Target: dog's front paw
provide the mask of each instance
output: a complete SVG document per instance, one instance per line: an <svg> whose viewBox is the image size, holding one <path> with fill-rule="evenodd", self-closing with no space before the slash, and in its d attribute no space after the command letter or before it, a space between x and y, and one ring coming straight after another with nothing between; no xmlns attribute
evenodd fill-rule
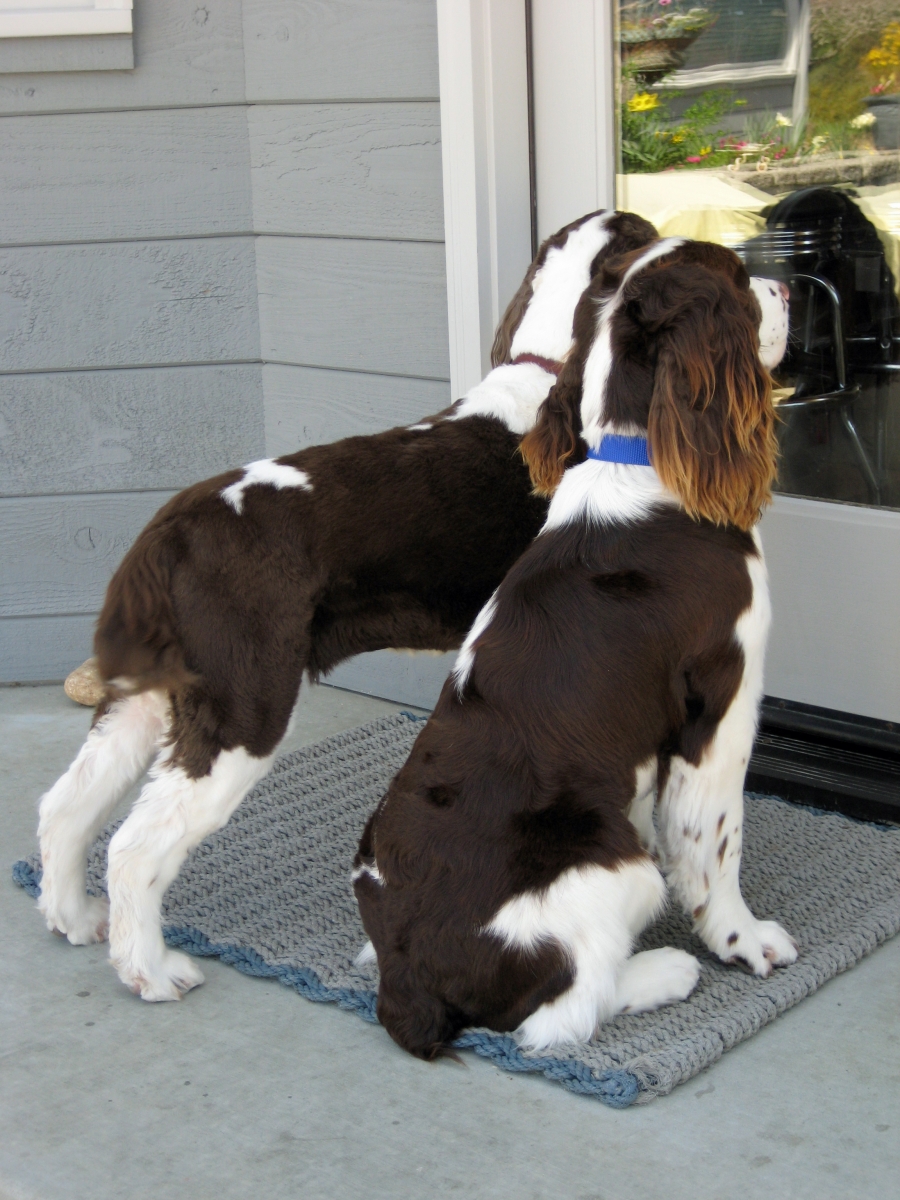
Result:
<svg viewBox="0 0 900 1200"><path fill-rule="evenodd" d="M204 975L193 959L186 955L175 951L166 951L158 963L150 964L113 963L122 982L132 991L148 1002L178 1001L193 988L204 983Z"/></svg>
<svg viewBox="0 0 900 1200"><path fill-rule="evenodd" d="M765 978L771 974L774 967L788 966L798 958L798 948L796 942L777 922L754 920L743 927L733 929L718 940L719 944L711 947L725 963L737 966L753 974Z"/></svg>
<svg viewBox="0 0 900 1200"><path fill-rule="evenodd" d="M64 905L54 904L48 899L42 904L43 896L38 900L38 907L44 917L50 931L66 938L73 945L87 945L105 941L108 935L109 925L109 904L106 899L84 895L77 902Z"/></svg>

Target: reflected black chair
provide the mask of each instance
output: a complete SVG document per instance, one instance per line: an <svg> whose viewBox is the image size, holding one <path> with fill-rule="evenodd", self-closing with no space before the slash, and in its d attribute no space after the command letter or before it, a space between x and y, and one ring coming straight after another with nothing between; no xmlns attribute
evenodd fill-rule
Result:
<svg viewBox="0 0 900 1200"><path fill-rule="evenodd" d="M834 188L822 187L799 190L776 204L767 216L767 230L738 249L751 273L780 279L791 288L791 342L780 370L795 382L793 394L778 406L786 421L799 412L836 411L849 438L873 503L880 504L884 472L884 433L890 381L898 370L900 307L878 234L847 193ZM861 398L860 376L874 376L877 382L875 402L876 447L874 463L857 428L854 406Z"/></svg>

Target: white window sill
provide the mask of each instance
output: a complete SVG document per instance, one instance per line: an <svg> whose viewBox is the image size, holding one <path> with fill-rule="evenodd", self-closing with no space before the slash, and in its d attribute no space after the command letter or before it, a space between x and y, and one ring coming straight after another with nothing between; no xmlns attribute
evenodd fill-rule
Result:
<svg viewBox="0 0 900 1200"><path fill-rule="evenodd" d="M67 11L0 12L0 38L20 38L103 35L108 34L130 34L132 30L132 11L127 9L93 10L84 9Z"/></svg>
<svg viewBox="0 0 900 1200"><path fill-rule="evenodd" d="M131 70L134 66L132 39L132 0L0 0L0 74L24 74L48 72Z"/></svg>

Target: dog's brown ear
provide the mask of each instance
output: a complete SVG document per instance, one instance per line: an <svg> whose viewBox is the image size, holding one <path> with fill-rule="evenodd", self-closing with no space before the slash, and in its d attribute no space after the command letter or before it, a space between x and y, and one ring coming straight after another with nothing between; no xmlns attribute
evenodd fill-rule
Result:
<svg viewBox="0 0 900 1200"><path fill-rule="evenodd" d="M460 1015L451 1013L449 1007L426 991L416 980L406 955L394 951L378 962L381 974L377 1005L377 1018L398 1045L415 1056L430 1061L451 1053L449 1045L465 1022Z"/></svg>
<svg viewBox="0 0 900 1200"><path fill-rule="evenodd" d="M643 327L657 338L657 360L648 424L651 460L663 483L677 495L690 516L749 529L756 523L764 506L771 500L771 488L776 472L776 445L770 376L759 360L758 330L752 316L753 309L732 279L701 267L676 264L658 269L649 285L639 277L633 286L642 288L635 300Z"/></svg>
<svg viewBox="0 0 900 1200"><path fill-rule="evenodd" d="M538 410L536 424L520 443L520 451L528 467L534 489L537 494L550 497L554 493L566 468L582 453L580 408L582 387L582 366L580 356L574 353L564 365L556 384Z"/></svg>
<svg viewBox="0 0 900 1200"><path fill-rule="evenodd" d="M529 268L520 286L507 307L497 327L491 351L491 364L492 368L511 362L511 348L516 331L524 316L533 293L533 283L534 277L545 256L545 246L543 246Z"/></svg>

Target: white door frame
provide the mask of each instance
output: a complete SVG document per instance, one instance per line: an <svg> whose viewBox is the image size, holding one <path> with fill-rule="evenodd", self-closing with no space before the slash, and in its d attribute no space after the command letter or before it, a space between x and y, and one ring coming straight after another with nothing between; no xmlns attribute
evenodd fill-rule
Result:
<svg viewBox="0 0 900 1200"><path fill-rule="evenodd" d="M493 330L531 261L531 248L525 10L527 0L437 0L443 179L450 355L451 391L455 399L481 380L488 369ZM539 235L541 239L587 211L614 205L614 152L612 0L531 0L534 31L534 96ZM558 87L556 65L566 61L565 88Z"/></svg>
<svg viewBox="0 0 900 1200"><path fill-rule="evenodd" d="M525 0L437 0L444 210L450 354L451 396L456 399L480 381L488 369L493 330L531 261Z"/></svg>

